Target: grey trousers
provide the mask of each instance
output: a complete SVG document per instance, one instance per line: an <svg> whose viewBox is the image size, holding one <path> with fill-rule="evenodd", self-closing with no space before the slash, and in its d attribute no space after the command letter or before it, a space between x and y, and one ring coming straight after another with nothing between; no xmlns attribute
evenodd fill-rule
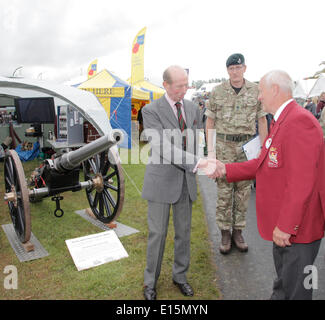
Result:
<svg viewBox="0 0 325 320"><path fill-rule="evenodd" d="M311 243L291 243L293 245L282 248L273 243L273 256L277 277L274 282L271 300L312 300L313 288L309 284L306 278L310 275L309 268L305 269L312 266L315 260L319 250L321 240L318 240Z"/></svg>
<svg viewBox="0 0 325 320"><path fill-rule="evenodd" d="M192 202L189 195L185 177L184 179L183 188L180 199L177 202L173 204L148 201L148 226L149 232L147 250L147 264L144 273L144 285L153 288L155 288L160 274L165 246L165 242L168 230L170 209L172 206L173 212L173 220L175 233L174 242L174 262L172 272L172 276L173 280L179 283L183 283L187 282L186 275L190 262L190 239L191 229L192 207Z"/></svg>

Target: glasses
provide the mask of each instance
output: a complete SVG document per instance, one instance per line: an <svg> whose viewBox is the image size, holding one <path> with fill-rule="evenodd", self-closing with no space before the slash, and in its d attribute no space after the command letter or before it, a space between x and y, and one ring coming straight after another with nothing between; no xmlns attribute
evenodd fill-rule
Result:
<svg viewBox="0 0 325 320"><path fill-rule="evenodd" d="M228 71L232 72L241 70L243 66L242 65L238 65L236 66L232 66L228 67Z"/></svg>

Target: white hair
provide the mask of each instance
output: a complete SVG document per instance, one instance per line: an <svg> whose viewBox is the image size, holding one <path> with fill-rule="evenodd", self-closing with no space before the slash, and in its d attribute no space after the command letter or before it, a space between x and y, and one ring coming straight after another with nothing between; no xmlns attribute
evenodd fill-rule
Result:
<svg viewBox="0 0 325 320"><path fill-rule="evenodd" d="M294 89L294 84L290 76L285 71L279 70L274 70L269 72L263 77L265 81L266 85L270 86L273 84L278 84L282 91L292 94Z"/></svg>

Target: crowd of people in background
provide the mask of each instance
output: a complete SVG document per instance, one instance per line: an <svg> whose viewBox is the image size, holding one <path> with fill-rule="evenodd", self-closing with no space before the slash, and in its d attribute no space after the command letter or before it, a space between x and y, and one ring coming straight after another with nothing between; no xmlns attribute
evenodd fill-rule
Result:
<svg viewBox="0 0 325 320"><path fill-rule="evenodd" d="M322 111L325 105L325 91L321 93L322 94L318 97L308 97L304 105L304 108L308 110L318 119L320 119Z"/></svg>
<svg viewBox="0 0 325 320"><path fill-rule="evenodd" d="M310 111L318 120L323 130L324 136L325 138L325 112L323 111L325 104L325 91L323 91L318 98L316 95L316 97L308 98L303 106L305 109Z"/></svg>

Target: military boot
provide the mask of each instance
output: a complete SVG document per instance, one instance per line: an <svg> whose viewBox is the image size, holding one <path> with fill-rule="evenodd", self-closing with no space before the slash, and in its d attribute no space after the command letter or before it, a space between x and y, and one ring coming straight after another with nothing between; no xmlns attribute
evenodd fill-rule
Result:
<svg viewBox="0 0 325 320"><path fill-rule="evenodd" d="M248 250L248 245L246 244L244 239L242 235L242 230L238 229L233 229L232 236L232 241L235 245L239 251L243 252L247 252Z"/></svg>
<svg viewBox="0 0 325 320"><path fill-rule="evenodd" d="M222 240L221 238L221 243L219 249L219 250L222 254L226 254L230 252L231 248L231 235L230 230L221 230Z"/></svg>

